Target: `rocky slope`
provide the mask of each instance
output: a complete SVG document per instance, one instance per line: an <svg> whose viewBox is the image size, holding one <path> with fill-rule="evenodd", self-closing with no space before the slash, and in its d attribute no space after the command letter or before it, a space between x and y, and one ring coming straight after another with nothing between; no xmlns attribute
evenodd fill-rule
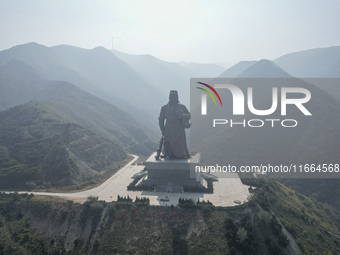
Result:
<svg viewBox="0 0 340 255"><path fill-rule="evenodd" d="M16 60L12 60L0 67L0 98L0 110L6 110L11 107L34 101L47 103L50 107L59 112L62 118L67 121L78 124L118 144L127 150L134 153L148 154L156 148L156 144L152 142L153 133L138 122L129 114L107 102L82 90L69 82L48 80L40 76L37 71L30 66L22 62Z"/></svg>
<svg viewBox="0 0 340 255"><path fill-rule="evenodd" d="M31 196L14 194L8 195L0 194L0 253L9 251L13 254L60 254L217 254L239 254L254 255L285 254L289 255L302 254L322 254L326 252L333 254L339 254L339 212L328 206L313 201L275 182L262 183L249 203L240 206L225 208L216 208L208 204L195 205L194 201L189 201L178 208L164 207L152 207L134 202L115 202L107 203L90 198L87 202L81 205L49 198L48 200Z"/></svg>
<svg viewBox="0 0 340 255"><path fill-rule="evenodd" d="M101 171L115 163L124 160L127 156L125 151L118 145L76 124L64 121L59 113L47 104L39 103L29 103L24 105L12 108L6 111L0 113L0 183L0 187L5 188L33 188L39 185L67 185L80 183L84 181L99 175Z"/></svg>

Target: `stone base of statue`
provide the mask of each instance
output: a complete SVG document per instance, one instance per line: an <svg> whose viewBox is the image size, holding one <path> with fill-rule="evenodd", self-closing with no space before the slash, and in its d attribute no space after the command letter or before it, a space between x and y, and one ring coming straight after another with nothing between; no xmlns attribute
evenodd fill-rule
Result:
<svg viewBox="0 0 340 255"><path fill-rule="evenodd" d="M154 191L161 192L183 192L194 187L200 188L204 189L204 181L200 173L195 173L195 166L199 166L200 162L200 155L199 153L192 155L190 159L179 159L173 160L161 159L157 160L155 159L156 153L155 151L144 163L145 167L145 172L147 172L139 184L141 186L152 186L156 187Z"/></svg>

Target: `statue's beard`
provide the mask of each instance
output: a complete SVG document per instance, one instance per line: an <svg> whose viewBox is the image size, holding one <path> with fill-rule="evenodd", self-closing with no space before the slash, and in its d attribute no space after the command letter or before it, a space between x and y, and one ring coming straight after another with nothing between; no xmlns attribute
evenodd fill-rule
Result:
<svg viewBox="0 0 340 255"><path fill-rule="evenodd" d="M169 101L170 106L171 105L175 105L179 103L179 100L176 98L170 98Z"/></svg>

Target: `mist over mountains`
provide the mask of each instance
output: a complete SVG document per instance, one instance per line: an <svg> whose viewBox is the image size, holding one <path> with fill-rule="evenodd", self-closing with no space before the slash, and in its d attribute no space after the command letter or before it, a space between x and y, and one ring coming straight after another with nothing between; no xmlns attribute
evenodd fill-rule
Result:
<svg viewBox="0 0 340 255"><path fill-rule="evenodd" d="M96 177L103 173L103 170L125 159L128 152L147 154L154 150L155 144L152 137L153 133L136 121L133 117L105 101L92 95L65 81L51 81L41 77L33 68L22 62L15 60L11 60L0 68L0 109L0 123L1 177L0 188L33 188L37 186L69 185L78 184Z"/></svg>
<svg viewBox="0 0 340 255"><path fill-rule="evenodd" d="M321 49L314 49L288 54L277 59L272 62L268 60L256 61L242 61L233 66L220 75L219 78L227 78L231 81L244 78L260 77L290 79L299 78L297 85L304 87L311 91L312 99L308 106L311 110L313 115L312 121L302 120L303 127L298 128L294 134L283 129L279 130L266 129L250 131L230 128L226 130L222 130L214 135L208 132L200 135L207 137L201 141L200 147L208 159L210 157L228 164L233 161L237 163L255 162L260 164L264 162L273 162L280 163L300 160L308 163L317 162L338 163L340 147L339 125L340 121L339 110L340 91L339 80L339 67L340 59L338 46ZM323 177L314 179L279 179L282 183L295 190L320 201L325 202L339 209L339 178L321 179ZM268 109L271 104L271 95L265 87L257 86L254 89L261 91L255 96L255 105L257 109ZM232 112L224 112L225 117L232 116ZM246 118L255 117L247 113ZM227 101L233 99L229 96Z"/></svg>
<svg viewBox="0 0 340 255"><path fill-rule="evenodd" d="M224 78L231 78L236 77L239 75L248 68L257 62L258 61L242 61L238 63L229 68L218 76L215 77Z"/></svg>
<svg viewBox="0 0 340 255"><path fill-rule="evenodd" d="M318 66L316 62L325 64L319 74L325 77L336 77L338 47L311 50L300 53L294 53L283 56L272 62L268 60L254 61L243 61L226 70L218 65L179 62L181 63L172 63L161 60L149 55L132 55L116 51L112 52L101 47L89 50L67 45L48 47L34 43L28 43L0 52L0 110L6 112L16 106L25 105L24 109L35 108L30 102L34 101L44 105L54 112L55 118L64 124L71 123L87 130L113 143L116 150L147 155L156 149L156 142L159 132L157 122L160 107L167 103L169 90L175 89L179 91L180 101L189 106L189 79L195 77L225 77L241 79L249 78L286 79L305 74L308 66ZM232 160L255 159L259 162L264 158L269 158L265 151L279 155L270 157L278 159L284 155L288 158L292 156L306 160L322 151L323 159L332 158L338 149L338 115L339 105L329 94L336 98L337 87L331 85L322 87L326 84L313 84L300 80L294 80L302 87L308 88L313 96L309 106L313 114L314 119L327 124L320 130L317 125L309 120L302 120L302 127L296 129L296 133L291 138L286 130L276 131L263 129L244 133L244 131L230 129L205 138L201 150L214 158L222 157L226 159L225 154ZM257 85L256 107L263 108L270 106L271 100L266 90L266 85ZM208 145L212 142L216 143L216 150L210 150ZM230 151L225 153L220 149L226 143ZM13 115L13 121L19 125L15 120L17 115ZM289 66L294 66L293 70L287 70ZM252 114L246 113L246 117L250 118ZM333 59L326 64L328 57ZM329 88L334 89L331 94ZM43 122L43 118L38 118Z"/></svg>
<svg viewBox="0 0 340 255"><path fill-rule="evenodd" d="M39 75L49 80L62 80L67 81L92 94L107 101L132 115L136 119L152 129L158 129L153 120L158 117L160 106L167 102L169 90L175 89L179 91L180 99L183 103L189 104L189 88L187 85L192 77L202 77L202 69L206 70L204 74L207 77L213 77L218 73L225 69L217 65L190 63L186 65L195 67L186 68L181 64L167 62L148 55L132 55L116 51L112 52L102 47L99 47L89 50L67 45L63 45L52 47L48 47L34 43L22 44L1 52L0 53L0 66L13 59L23 62L34 68Z"/></svg>
<svg viewBox="0 0 340 255"><path fill-rule="evenodd" d="M189 106L189 79L208 77L213 82L215 77L223 77L240 88L246 96L250 78L254 89L254 108L267 110L272 104L271 88L274 82L279 91L282 87L298 87L309 89L313 98L305 105L313 116L302 116L301 111L295 107L288 106L287 117L298 120L298 126L293 130L278 126L274 128L267 124L264 128L219 127L216 133L203 117L192 122L191 132L192 147L201 153L203 165L207 158L214 164L280 164L301 162L316 163L338 163L340 147L340 106L336 75L338 62L337 47L323 50L319 49L289 54L275 60L243 61L226 70L217 65L192 63L170 63L148 55L137 56L116 51L112 52L101 47L89 50L67 45L48 47L34 43L29 43L0 52L0 190L15 190L42 189L73 185L78 187L96 179L113 173L128 157L129 153L147 156L157 148L157 139L160 135L157 119L161 106L167 103L169 90L175 89L179 91L180 101ZM5 239L14 247L21 243L33 248L31 235L28 239L26 212L41 232L45 234L46 247L54 248L56 240L76 253L83 253L89 238L105 253L116 252L119 247L127 247L129 251L144 251L145 240L156 245L157 251L168 245L175 251L192 250L207 252L206 247L213 247L220 251L250 251L258 244L263 254L280 254L283 250L288 251L287 241L278 239L287 236L296 249L286 254L295 254L307 245L319 253L330 246L335 252L339 250L338 238L339 222L338 211L317 201L326 202L339 209L339 179L290 179L280 180L286 185L313 198L312 200L271 180L267 183L260 179L248 179L250 185L259 183L259 191L249 203L238 207L215 209L211 206L180 208L154 208L131 203L122 205L93 200L77 206L70 201L52 206L33 200L32 196L13 194L1 209L0 230L6 229ZM231 107L224 108L215 106L212 100L208 101L209 117L222 116L229 119L233 116ZM231 104L233 99L228 91L219 91L225 105ZM262 118L245 109L244 119ZM270 117L274 119L283 118L279 108ZM194 103L190 110L194 115L201 109ZM323 79L298 79L297 77L314 77ZM133 233L134 245L130 246L132 237L128 233ZM157 230L160 235L155 236L151 230ZM153 235L145 237L145 230ZM183 236L191 236L189 240L183 240ZM27 208L35 209L33 215ZM196 231L191 229L195 221ZM50 236L46 239L46 228ZM322 69L316 69L321 62ZM133 231L125 231L127 226ZM22 229L24 234L17 235Z"/></svg>
<svg viewBox="0 0 340 255"><path fill-rule="evenodd" d="M298 52L290 53L282 56L274 60L274 64L275 63L293 76L303 78L340 78L340 46L333 46L335 47L321 48L311 49Z"/></svg>
<svg viewBox="0 0 340 255"><path fill-rule="evenodd" d="M328 92L331 96L340 100L340 86L337 79L340 75L340 46L332 46L334 47L312 49L286 54L272 61L284 71L293 77L302 78L320 88ZM234 78L239 76L243 72L256 63L258 61L241 61L228 69L219 76L221 78Z"/></svg>
<svg viewBox="0 0 340 255"><path fill-rule="evenodd" d="M131 116L113 105L80 89L74 85L64 81L50 81L42 77L32 68L26 64L15 60L12 60L0 68L0 74L4 73L5 80L1 85L1 89L5 92L0 94L1 100L0 108L7 109L11 107L32 101L46 102L52 107L59 112L60 118L64 121L75 122L94 132L98 133L104 137L116 142L128 149L131 144L143 144L144 141L149 141L152 132L146 129ZM150 149L144 148L142 150L150 151ZM133 148L132 151L137 152Z"/></svg>
<svg viewBox="0 0 340 255"><path fill-rule="evenodd" d="M208 100L208 109L209 113L206 117L200 115L200 105L192 108L193 115L198 117L192 120L197 122L192 125L191 136L192 145L194 149L202 152L202 161L206 160L205 165L213 165L217 163L221 165L250 165L273 164L271 165L313 163L317 164L324 163L337 163L338 154L340 150L339 137L340 103L323 90L303 80L295 78L283 70L274 63L268 60L260 60L244 70L235 78L231 78L224 82L212 79L210 84L230 83L236 85L247 95L247 87L253 87L253 101L256 109L269 109L272 104L272 97L271 93L272 87L277 87L279 91L283 87L297 87L307 89L312 95L311 99L306 105L313 116L304 116L298 108L292 106L287 109L287 116L281 116L280 107L270 116L258 116L246 109L244 116L234 116L232 110L233 99L230 92L226 90L218 90L225 107L215 106L212 100ZM278 121L274 128L268 122L262 127L254 127L238 125L230 126L231 119L239 123L253 119L257 120L254 125L259 125L258 119L295 119L299 124L293 128L282 127ZM212 120L222 118L230 122L226 125L218 125L213 129Z"/></svg>
<svg viewBox="0 0 340 255"><path fill-rule="evenodd" d="M186 62L173 63L164 61L156 58L150 55L133 55L120 52L114 51L115 55L123 60L141 74L146 81L153 85L153 87L158 88L163 95L163 98L168 98L169 90L177 90L179 94L179 99L183 104L188 105L190 104L189 98L190 96L190 86L187 85L190 83L190 78L197 77L216 77L225 70L223 67L213 64L185 63Z"/></svg>
<svg viewBox="0 0 340 255"><path fill-rule="evenodd" d="M90 93L107 101L112 104L117 105L132 115L136 118L141 120L146 119L150 121L150 114L146 112L149 108L144 108L133 106L133 99L129 102L125 100L128 89L117 88L117 86L125 87L134 85L129 83L129 77L134 76L134 72L122 63L120 70L115 70L115 65L115 61L122 62L107 50L103 49L109 57L109 63L114 65L106 67L116 71L112 73L119 77L112 77L111 71L107 73L110 77L103 75L97 83L91 83L95 78L89 80L80 73L68 66L70 64L69 59L76 61L81 66L76 68L86 72L92 68L85 65L98 65L98 69L93 69L94 75L101 72L99 67L106 59L101 62L100 59L96 62L91 58L91 49L90 51L70 46L64 46L56 47L60 53L56 52L51 48L34 43L28 43L30 44L20 45L7 50L0 53L0 66L13 59L20 61L34 68L37 73L48 80L58 80L67 81ZM124 80L119 80L122 71L128 78L128 83ZM101 52L100 48L92 50L96 52ZM91 64L82 64L82 61L87 61ZM125 68L129 69L126 72L121 70ZM118 95L124 91L123 97ZM146 99L140 94L141 100ZM102 80L107 80L102 86ZM111 87L106 84L111 82ZM107 90L101 89L106 86ZM132 89L131 94L135 95ZM77 57L81 58L79 62ZM138 84L143 83L141 80ZM100 54L97 59L102 56ZM129 71L133 72L130 75ZM152 125L148 127L154 127Z"/></svg>
<svg viewBox="0 0 340 255"><path fill-rule="evenodd" d="M16 183L15 187L19 188L44 184L61 185L76 184L96 176L103 169L125 159L127 152L148 155L157 148L155 140L159 131L157 119L161 106L167 103L169 90L174 89L179 90L181 99L188 102L189 92L189 78L196 73L180 64L166 62L150 56L134 56L110 51L100 47L89 50L66 45L48 47L34 43L28 43L0 52L0 111L6 118L1 120L2 136L0 144L3 155L0 166L3 181L0 186L9 188L8 183ZM86 159L83 154L74 152L63 138L77 133L80 141L75 140L71 142L78 152L86 149L82 137L96 137L89 145L98 143L97 150L92 150L90 158ZM32 154L15 155L18 146L31 150ZM207 71L207 75L211 72L217 73L225 69L212 64L211 69ZM59 130L53 138L45 136L49 129ZM21 117L26 115L32 119L35 127L31 126L30 121ZM98 146L106 141L106 153ZM34 144L40 144L44 151L34 149ZM199 69L200 64L191 63L192 69ZM20 172L28 173L33 172L31 180L28 174L25 178ZM103 155L107 160L100 164ZM52 183L56 176L58 181ZM18 131L17 135L10 130ZM12 144L14 136L16 142ZM29 114L36 111L35 115ZM34 129L34 135L30 132ZM59 168L54 166L64 166Z"/></svg>
<svg viewBox="0 0 340 255"><path fill-rule="evenodd" d="M334 47L322 48L310 49L302 51L290 53L284 55L272 61L274 63L283 70L289 74L294 77L301 78L339 78L340 74L340 46L332 46ZM258 61L241 61L234 65L223 72L217 77L224 78L234 78L238 76L248 68L255 64Z"/></svg>

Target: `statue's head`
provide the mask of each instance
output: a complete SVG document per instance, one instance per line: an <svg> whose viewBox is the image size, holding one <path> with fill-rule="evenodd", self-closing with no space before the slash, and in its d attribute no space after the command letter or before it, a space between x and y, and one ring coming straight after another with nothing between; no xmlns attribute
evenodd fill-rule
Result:
<svg viewBox="0 0 340 255"><path fill-rule="evenodd" d="M179 102L178 98L178 94L177 90L171 90L169 96L169 102L172 103L177 103Z"/></svg>

